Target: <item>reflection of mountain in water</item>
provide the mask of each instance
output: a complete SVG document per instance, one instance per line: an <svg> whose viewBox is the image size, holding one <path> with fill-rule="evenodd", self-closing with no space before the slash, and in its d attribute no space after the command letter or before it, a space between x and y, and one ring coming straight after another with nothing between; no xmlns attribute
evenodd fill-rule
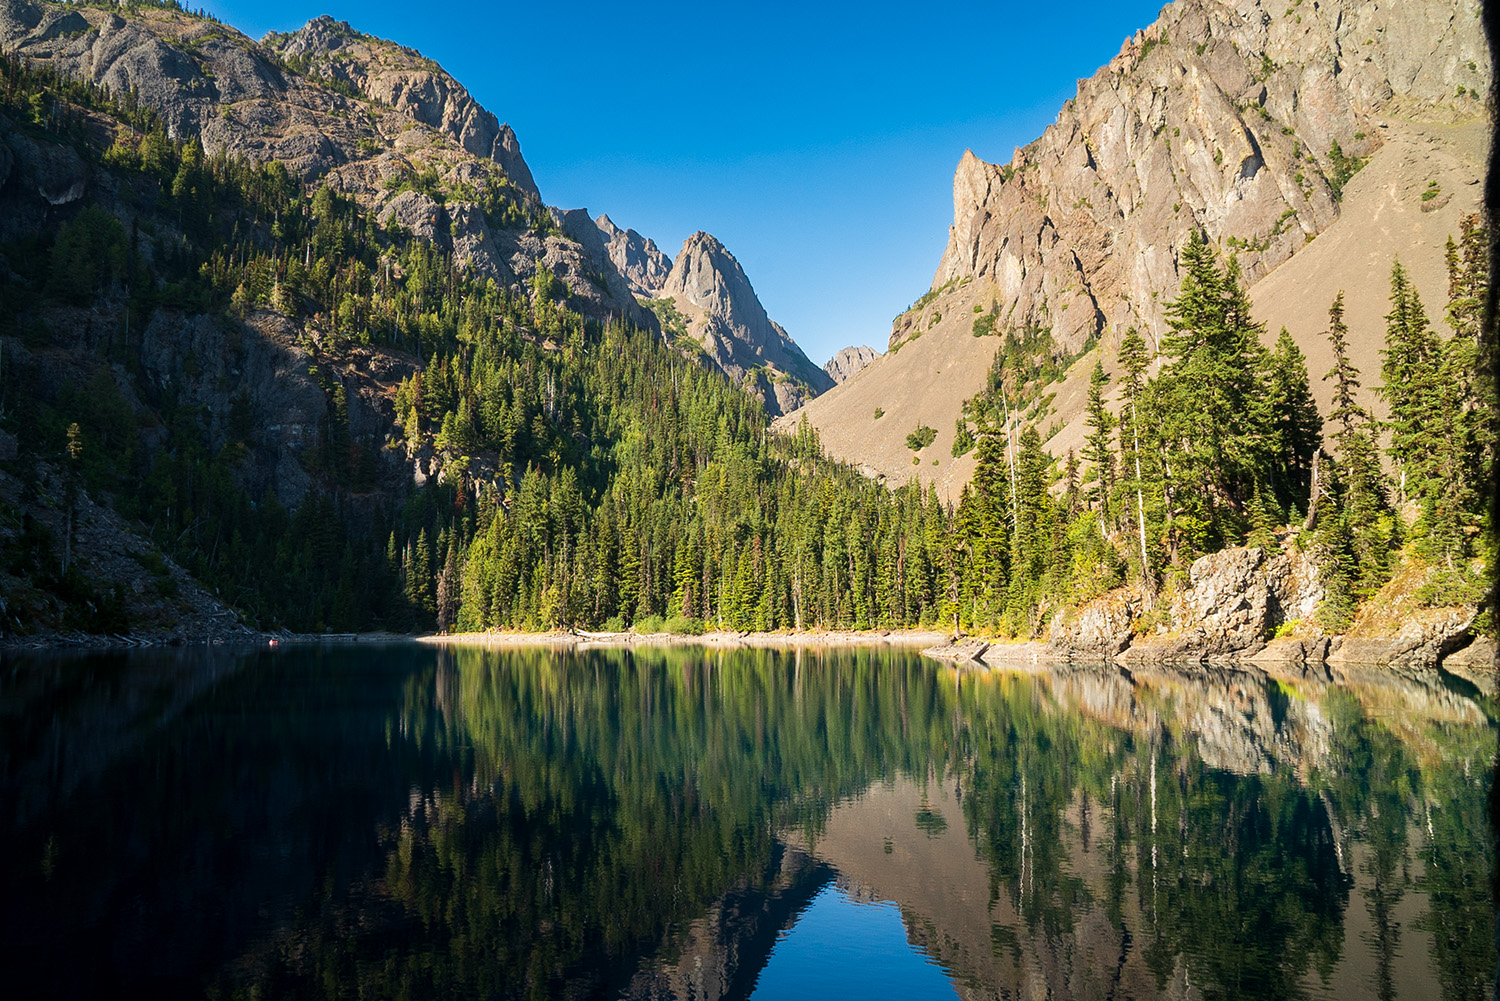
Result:
<svg viewBox="0 0 1500 1001"><path fill-rule="evenodd" d="M1362 984L1394 998L1439 982L1448 997L1483 997L1491 954L1481 807L1492 731L1476 704L1418 676L1277 680L1252 670L1068 668L1031 677L941 669L892 651L427 651L295 653L219 679L136 743L110 741L107 754L68 756L42 820L8 819L5 877L16 898L0 932L0 960L41 984L40 964L88 953L109 959L95 976L126 985L148 979L228 993L736 999L749 993L777 936L831 878L856 898L897 901L911 941L944 966L962 997L1302 997ZM88 742L75 723L111 732L97 693L46 690L63 741ZM3 759L7 795L51 760L41 742L9 740ZM30 689L0 675L4 703L25 718ZM134 953L117 948L120 925L130 924ZM79 992L99 985L74 963ZM212 900L211 920L185 920Z"/></svg>
<svg viewBox="0 0 1500 1001"><path fill-rule="evenodd" d="M657 956L645 960L621 997L627 1001L655 1001L659 999L694 999L698 1001L725 1001L750 997L780 932L792 926L798 915L834 875L830 867L795 849L777 848L768 877L760 885L734 888L708 906L707 912L684 928L669 934Z"/></svg>

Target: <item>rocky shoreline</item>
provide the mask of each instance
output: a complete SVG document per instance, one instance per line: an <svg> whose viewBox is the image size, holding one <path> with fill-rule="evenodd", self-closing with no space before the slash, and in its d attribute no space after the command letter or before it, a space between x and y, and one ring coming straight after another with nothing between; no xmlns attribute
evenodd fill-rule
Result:
<svg viewBox="0 0 1500 1001"><path fill-rule="evenodd" d="M1325 635L1313 623L1324 594L1311 556L1290 546L1276 548L1240 547L1205 556L1193 563L1184 587L1151 605L1135 586L1116 589L1081 606L1057 611L1037 638L1022 640L952 637L921 652L935 659L1009 667L1030 664L1112 661L1128 667L1178 662L1249 663L1268 668L1303 670L1326 666L1362 665L1421 670L1442 668L1488 693L1495 693L1496 640L1478 633L1481 609L1470 605L1431 606L1416 599L1430 573L1422 566L1408 566L1366 604L1344 635Z"/></svg>

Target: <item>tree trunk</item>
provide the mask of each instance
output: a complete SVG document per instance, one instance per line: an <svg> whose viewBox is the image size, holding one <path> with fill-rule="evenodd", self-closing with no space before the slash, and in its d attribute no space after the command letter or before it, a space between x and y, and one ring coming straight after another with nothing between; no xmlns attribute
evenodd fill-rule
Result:
<svg viewBox="0 0 1500 1001"><path fill-rule="evenodd" d="M1133 402L1131 408L1131 424L1133 443L1133 454L1137 484L1138 522L1142 570L1142 589L1146 609L1150 610L1154 604L1153 588L1151 587L1144 508L1138 427L1138 418Z"/></svg>
<svg viewBox="0 0 1500 1001"><path fill-rule="evenodd" d="M1319 485L1321 448L1314 452L1312 464L1310 493L1308 509L1308 513L1303 526L1304 531L1312 531L1316 528L1320 493Z"/></svg>

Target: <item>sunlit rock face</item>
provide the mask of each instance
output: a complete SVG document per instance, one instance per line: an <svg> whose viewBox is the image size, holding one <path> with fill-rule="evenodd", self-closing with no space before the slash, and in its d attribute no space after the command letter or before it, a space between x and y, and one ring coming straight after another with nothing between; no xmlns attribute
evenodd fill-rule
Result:
<svg viewBox="0 0 1500 1001"><path fill-rule="evenodd" d="M700 231L687 238L657 297L672 300L689 320L688 332L714 365L762 399L771 415L780 415L792 411L805 400L834 386L832 377L812 363L781 326L769 318L737 259L714 236Z"/></svg>
<svg viewBox="0 0 1500 1001"><path fill-rule="evenodd" d="M1236 253L1251 283L1279 265L1337 218L1341 156L1366 156L1379 147L1382 115L1453 121L1484 115L1490 67L1475 0L1417 0L1380 4L1340 0L1295 4L1272 0L1179 0L1163 9L1158 22L1127 39L1119 54L1079 87L1054 124L1002 166L964 153L953 181L954 221L932 288L969 277L994 283L1003 327L1049 329L1060 350L1073 354L1096 336L1110 342L1132 325L1157 331L1179 283L1176 255L1194 229ZM890 335L892 346L921 332L905 314Z"/></svg>
<svg viewBox="0 0 1500 1001"><path fill-rule="evenodd" d="M837 383L841 383L851 378L870 364L880 356L871 348L864 345L844 347L823 366L824 371Z"/></svg>
<svg viewBox="0 0 1500 1001"><path fill-rule="evenodd" d="M438 64L409 48L357 32L346 23L323 14L293 33L269 33L261 42L288 62L305 68L311 75L353 88L366 97L398 111L453 138L468 153L498 162L512 182L522 191L535 197L538 192L513 130L473 99L467 90Z"/></svg>
<svg viewBox="0 0 1500 1001"><path fill-rule="evenodd" d="M672 268L672 259L665 255L652 240L631 229L622 230L605 214L601 214L594 222L604 241L609 256L618 271L629 283L634 294L653 299L661 290Z"/></svg>

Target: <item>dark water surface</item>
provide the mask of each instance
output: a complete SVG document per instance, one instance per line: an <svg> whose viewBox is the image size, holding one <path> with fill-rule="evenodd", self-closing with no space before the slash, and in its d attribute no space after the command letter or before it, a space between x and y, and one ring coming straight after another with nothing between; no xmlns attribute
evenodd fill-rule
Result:
<svg viewBox="0 0 1500 1001"><path fill-rule="evenodd" d="M790 652L448 650L405 645L241 653L207 651L0 659L0 996L616 998L1487 998L1494 975L1485 799L1496 705L1430 675L1356 674L1332 683L1227 669L1062 668L1040 676L953 669L887 649Z"/></svg>

